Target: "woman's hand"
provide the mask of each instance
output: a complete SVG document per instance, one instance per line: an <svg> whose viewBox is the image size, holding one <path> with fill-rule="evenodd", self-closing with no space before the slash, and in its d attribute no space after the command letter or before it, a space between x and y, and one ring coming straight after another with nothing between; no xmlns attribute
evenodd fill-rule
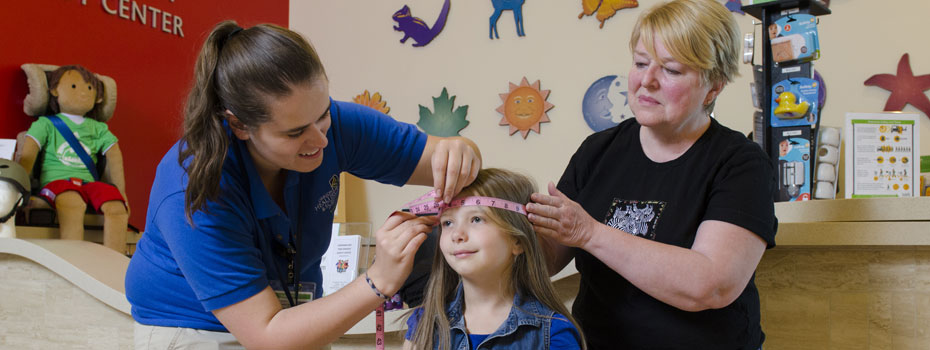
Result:
<svg viewBox="0 0 930 350"><path fill-rule="evenodd" d="M368 271L369 277L381 293L389 296L395 294L400 288L412 269L415 255L420 246L424 242L438 220L437 216L418 217L410 213L400 212L394 212L376 233L376 259Z"/></svg>
<svg viewBox="0 0 930 350"><path fill-rule="evenodd" d="M414 172L406 183L427 186L432 185L437 193L435 199L448 203L466 186L472 183L477 176L482 164L481 154L474 142L464 137L446 137L428 136L425 148Z"/></svg>
<svg viewBox="0 0 930 350"><path fill-rule="evenodd" d="M473 182L481 168L482 160L476 146L469 140L459 137L453 138L442 138L438 140L432 153L431 161L433 186L437 191L436 199L448 203L466 186Z"/></svg>
<svg viewBox="0 0 930 350"><path fill-rule="evenodd" d="M598 223L577 203L573 201L556 189L555 185L551 181L548 185L549 195L535 193L531 195L532 202L527 205L528 217L536 232L565 246L574 247L582 247L589 241L592 230Z"/></svg>

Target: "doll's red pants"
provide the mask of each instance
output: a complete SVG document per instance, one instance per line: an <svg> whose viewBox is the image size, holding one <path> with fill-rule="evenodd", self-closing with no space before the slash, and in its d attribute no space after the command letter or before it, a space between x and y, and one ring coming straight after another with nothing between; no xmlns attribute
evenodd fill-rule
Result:
<svg viewBox="0 0 930 350"><path fill-rule="evenodd" d="M85 182L78 178L71 178L67 180L56 180L49 183L40 190L39 196L45 199L54 209L55 198L63 192L72 190L80 193L84 201L90 204L96 212L100 213L100 207L106 202L114 200L124 202L122 195L115 186L102 182Z"/></svg>

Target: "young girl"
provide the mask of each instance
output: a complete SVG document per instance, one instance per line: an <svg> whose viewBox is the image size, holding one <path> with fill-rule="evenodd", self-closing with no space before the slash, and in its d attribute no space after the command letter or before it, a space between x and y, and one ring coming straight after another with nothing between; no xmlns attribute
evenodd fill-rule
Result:
<svg viewBox="0 0 930 350"><path fill-rule="evenodd" d="M525 176L501 169L484 169L479 172L476 180L448 205L442 208L440 218L441 234L423 304L410 313L404 349L582 349L583 339L568 311L557 297L550 282L545 260L534 231L522 208L535 190L534 182Z"/></svg>

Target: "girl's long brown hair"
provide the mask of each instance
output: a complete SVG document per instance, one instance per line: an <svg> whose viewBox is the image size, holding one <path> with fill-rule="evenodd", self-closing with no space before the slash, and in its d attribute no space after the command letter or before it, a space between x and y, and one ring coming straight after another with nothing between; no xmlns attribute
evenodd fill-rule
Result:
<svg viewBox="0 0 930 350"><path fill-rule="evenodd" d="M502 276L501 281L509 284L502 287L525 297L534 298L550 309L565 316L578 329L582 348L586 349L584 338L577 323L557 295L550 279L544 255L532 226L526 216L512 211L490 207L481 207L488 216L488 220L510 235L523 249L523 253L517 256L509 272L509 276ZM430 278L424 292L424 302L420 307L423 311L411 340L416 350L423 350L436 348L447 349L451 347L449 318L446 313L446 307L453 299L461 277L449 266L442 254L437 246ZM489 168L481 170L473 183L462 190L460 196L480 196L493 197L523 204L530 202L530 195L536 191L535 182L527 176L503 169Z"/></svg>
<svg viewBox="0 0 930 350"><path fill-rule="evenodd" d="M194 78L185 109L183 126L182 147L177 161L183 166L186 160L191 159L186 168L189 182L185 194L185 213L189 222L194 212L206 208L207 201L216 199L219 193L222 168L229 144L229 138L223 127L226 110L230 111L246 127L256 127L270 119L267 107L269 99L279 98L289 95L294 87L309 84L319 78L325 78L325 72L317 54L310 44L300 35L285 28L270 24L261 24L244 30L232 21L224 21L215 26L203 44L194 68Z"/></svg>

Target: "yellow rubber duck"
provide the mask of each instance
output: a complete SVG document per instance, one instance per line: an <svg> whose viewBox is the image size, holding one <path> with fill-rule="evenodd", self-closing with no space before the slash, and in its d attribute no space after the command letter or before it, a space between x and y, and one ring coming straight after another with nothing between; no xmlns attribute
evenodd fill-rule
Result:
<svg viewBox="0 0 930 350"><path fill-rule="evenodd" d="M782 92L775 100L778 104L774 111L775 116L781 119L795 119L803 117L808 112L810 104L806 101L799 104L796 103L796 98L794 94L790 92Z"/></svg>

